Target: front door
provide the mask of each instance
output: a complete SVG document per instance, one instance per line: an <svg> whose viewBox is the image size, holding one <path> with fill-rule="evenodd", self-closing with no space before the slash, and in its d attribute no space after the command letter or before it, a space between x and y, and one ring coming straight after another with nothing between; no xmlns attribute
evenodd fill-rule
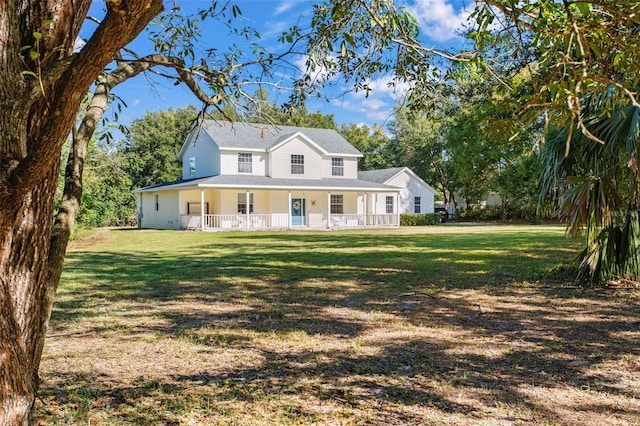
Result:
<svg viewBox="0 0 640 426"><path fill-rule="evenodd" d="M291 198L291 207L292 225L306 225L305 206L305 199L301 198Z"/></svg>

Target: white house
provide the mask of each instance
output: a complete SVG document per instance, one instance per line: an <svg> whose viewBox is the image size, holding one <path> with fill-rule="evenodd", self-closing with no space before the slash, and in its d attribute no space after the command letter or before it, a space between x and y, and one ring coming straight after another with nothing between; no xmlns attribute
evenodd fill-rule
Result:
<svg viewBox="0 0 640 426"><path fill-rule="evenodd" d="M368 171L362 171L358 173L358 178L362 180L378 183L399 188L398 210L400 214L421 214L434 212L434 200L436 193L435 189L428 184L407 167L398 167L394 168Z"/></svg>
<svg viewBox="0 0 640 426"><path fill-rule="evenodd" d="M407 168L392 169L395 173L388 171L358 172L357 161L363 155L334 130L204 120L194 126L178 154L183 166L182 180L137 189L138 226L142 228L220 230L227 229L311 228L383 227L399 226L399 213L433 212L433 189ZM383 172L387 178L382 180Z"/></svg>

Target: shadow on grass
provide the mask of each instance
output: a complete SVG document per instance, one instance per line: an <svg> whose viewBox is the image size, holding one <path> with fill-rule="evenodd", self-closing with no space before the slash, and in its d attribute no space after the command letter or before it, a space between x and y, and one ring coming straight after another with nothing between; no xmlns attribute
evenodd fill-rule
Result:
<svg viewBox="0 0 640 426"><path fill-rule="evenodd" d="M640 315L636 301L607 303L603 296L562 289L552 270L574 256L556 235L449 235L445 236L421 235L248 233L223 235L211 243L144 251L87 251L68 254L67 272L52 318L53 327L60 336L72 324L99 314L104 307L116 302L125 307L119 318L140 316L140 306L152 307L163 322L126 329L121 338L135 340L140 333L175 337L197 345L202 353L227 348L258 350L264 361L256 366L239 367L224 373L173 373L164 380L143 380L135 386L120 386L117 378L61 378L58 389L44 388L44 396L66 408L68 401L99 403L125 414L126 421L136 423L177 423L174 404L190 405L175 396L200 394L196 403L237 400L258 403L267 395L304 394L350 408L380 404L430 407L444 413L463 415L469 422L487 415L471 402L461 402L441 391L438 386L477 391L476 399L488 407L499 403L525 407L546 422L563 423L562 414L540 404L521 390L526 386L583 389L635 399L638 391L621 386L615 378L591 375L589 371L602 363L640 354L632 332L640 328ZM459 335L509 348L498 355L436 336L400 337L380 335L374 355L323 348L301 352L262 348L248 336L293 333L355 340L375 328L377 323L388 321L441 330L455 330ZM487 311L469 294L480 291L505 301ZM422 423L420 415L395 410L391 423ZM289 415L291 419L314 419L317 415L297 405ZM89 334L109 333L109 326L87 325L81 332ZM152 398L159 406L150 410L125 409ZM576 298L592 300L587 317L583 315L584 302L572 304ZM208 304L227 304L235 308L213 312ZM586 415L603 407L583 405L577 409ZM199 309L172 308L174 302L191 304ZM322 384L308 388L308 378L314 378ZM198 408L206 418L214 406ZM638 419L640 409L624 413ZM540 281L548 287L522 283ZM518 421L517 416L501 421Z"/></svg>

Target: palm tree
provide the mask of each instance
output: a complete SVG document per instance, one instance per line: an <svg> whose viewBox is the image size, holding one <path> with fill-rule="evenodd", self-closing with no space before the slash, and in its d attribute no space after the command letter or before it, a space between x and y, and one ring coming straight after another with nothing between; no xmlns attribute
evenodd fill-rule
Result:
<svg viewBox="0 0 640 426"><path fill-rule="evenodd" d="M583 284L598 285L609 279L639 280L640 274L640 218L638 208L640 204L640 179L638 159L638 141L640 134L640 108L632 104L615 110L611 93L587 98L583 104L582 122L568 124L556 131L546 142L543 147L546 165L542 180L542 196L552 194L557 202L559 217L567 222L568 233L576 235L585 230L585 249L580 253L577 280Z"/></svg>

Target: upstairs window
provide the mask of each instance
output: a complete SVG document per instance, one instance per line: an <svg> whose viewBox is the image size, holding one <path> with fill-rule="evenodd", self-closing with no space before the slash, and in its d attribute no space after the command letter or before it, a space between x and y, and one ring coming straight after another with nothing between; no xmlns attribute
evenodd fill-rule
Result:
<svg viewBox="0 0 640 426"><path fill-rule="evenodd" d="M240 214L247 214L247 194L246 192L245 192L238 193L238 195L237 212ZM253 207L253 193L249 193L249 213L252 214L254 210Z"/></svg>
<svg viewBox="0 0 640 426"><path fill-rule="evenodd" d="M391 214L394 213L394 197L392 196L386 196L386 212L387 214Z"/></svg>
<svg viewBox="0 0 640 426"><path fill-rule="evenodd" d="M252 173L252 154L250 153L239 153L238 156L238 173Z"/></svg>
<svg viewBox="0 0 640 426"><path fill-rule="evenodd" d="M344 210L343 205L343 195L333 195L333 193L330 197L330 208L331 214L343 214Z"/></svg>
<svg viewBox="0 0 640 426"><path fill-rule="evenodd" d="M414 213L416 214L420 214L421 212L421 197L416 196L415 198L414 196Z"/></svg>
<svg viewBox="0 0 640 426"><path fill-rule="evenodd" d="M344 176L344 159L342 158L332 158L332 176Z"/></svg>
<svg viewBox="0 0 640 426"><path fill-rule="evenodd" d="M292 154L291 157L291 174L301 175L304 174L304 155L300 155Z"/></svg>
<svg viewBox="0 0 640 426"><path fill-rule="evenodd" d="M190 157L189 160L189 172L190 176L194 176L196 172L196 158L194 157Z"/></svg>

